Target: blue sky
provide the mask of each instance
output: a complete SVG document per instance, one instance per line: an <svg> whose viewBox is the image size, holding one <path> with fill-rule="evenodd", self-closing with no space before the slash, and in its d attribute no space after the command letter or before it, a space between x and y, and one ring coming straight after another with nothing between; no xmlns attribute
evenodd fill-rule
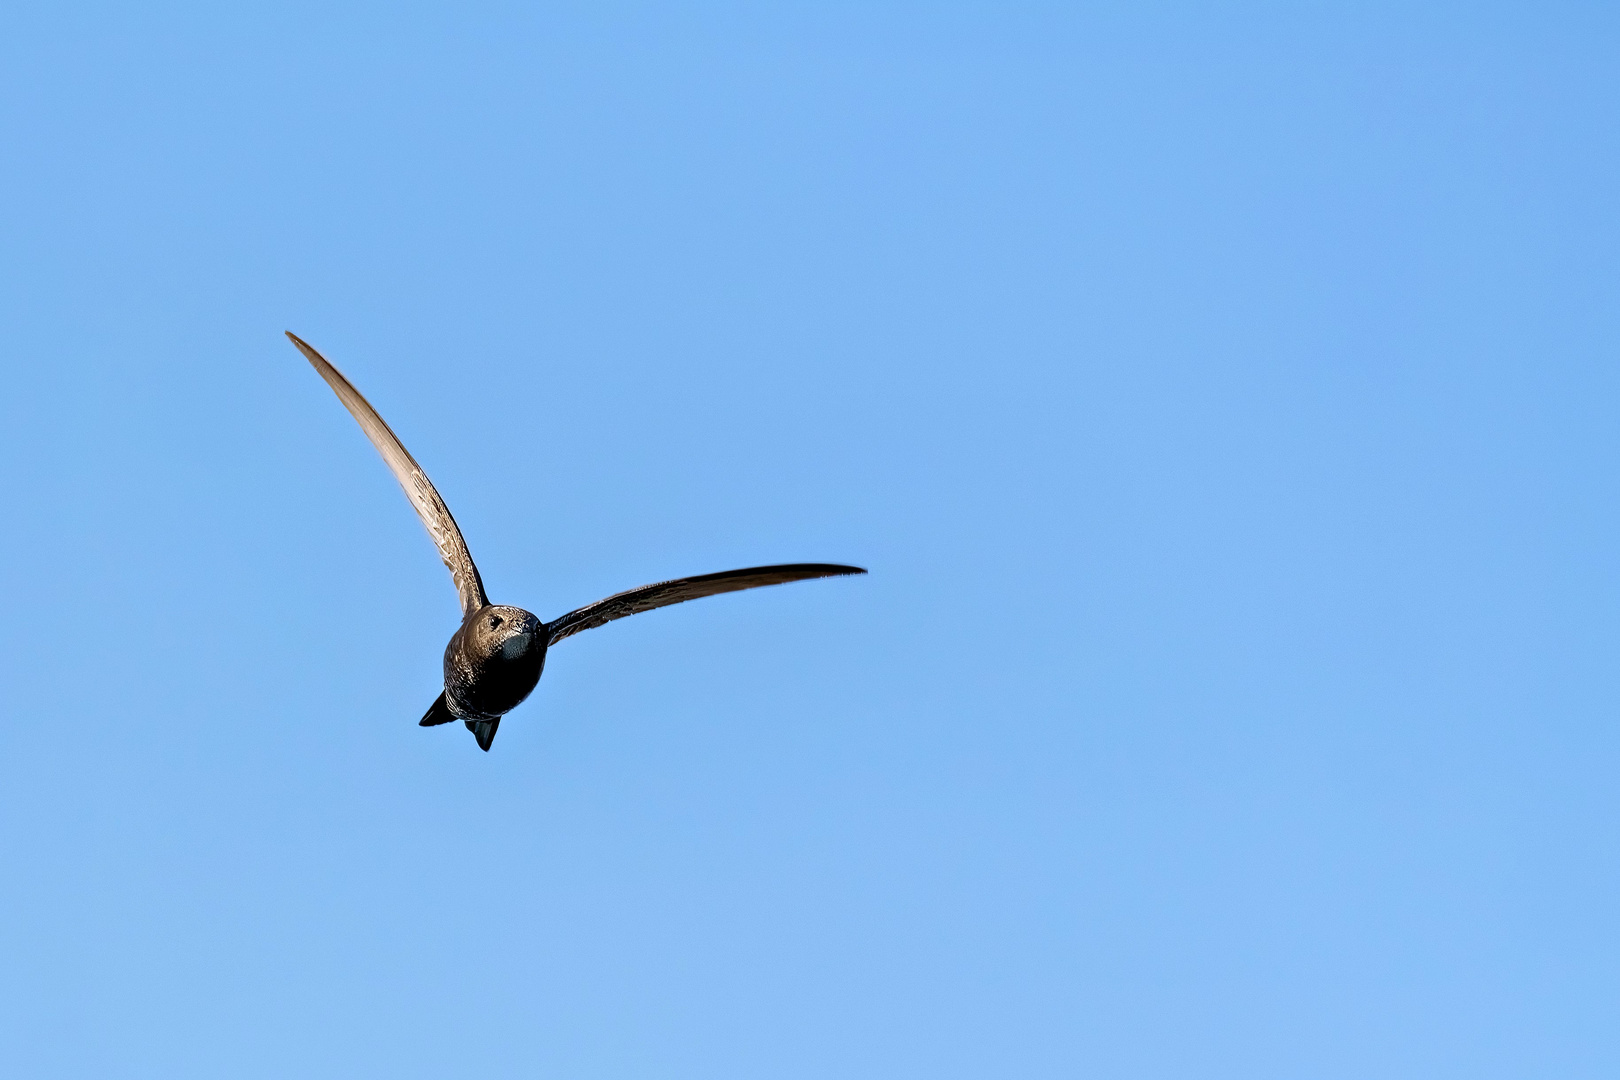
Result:
<svg viewBox="0 0 1620 1080"><path fill-rule="evenodd" d="M1189 7L150 5L141 10L62 4L9 8L0 38L0 306L6 325L0 468L11 507L1 538L0 1072L36 1077L1612 1077L1620 1067L1620 730L1617 719L1620 24L1598 5ZM668 577L778 561L853 561L872 575L712 599L621 622L566 641L487 756L459 728L419 729L458 610L449 579L393 480L282 330L320 347L367 394L432 476L463 527L493 599L551 617L616 590Z"/></svg>

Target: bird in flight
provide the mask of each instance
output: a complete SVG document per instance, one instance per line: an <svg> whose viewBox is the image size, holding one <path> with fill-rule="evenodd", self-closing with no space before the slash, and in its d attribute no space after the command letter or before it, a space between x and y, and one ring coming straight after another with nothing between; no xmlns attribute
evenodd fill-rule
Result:
<svg viewBox="0 0 1620 1080"><path fill-rule="evenodd" d="M489 750L502 717L527 698L540 678L548 648L567 637L623 617L706 596L815 578L866 573L863 568L832 564L789 564L747 568L666 581L622 592L570 612L548 623L519 607L491 604L457 524L428 477L381 417L343 375L307 343L287 331L290 339L353 415L411 501L449 570L460 598L463 622L451 637L444 654L444 689L419 722L425 728L461 719L484 752Z"/></svg>

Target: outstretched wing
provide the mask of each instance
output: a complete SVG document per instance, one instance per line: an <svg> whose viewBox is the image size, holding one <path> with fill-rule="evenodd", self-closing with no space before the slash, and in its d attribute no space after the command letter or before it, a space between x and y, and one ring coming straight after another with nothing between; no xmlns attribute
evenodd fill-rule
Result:
<svg viewBox="0 0 1620 1080"><path fill-rule="evenodd" d="M487 601L479 574L451 513L421 468L378 414L346 378L314 349L291 332L287 336L331 387L379 452L417 511L451 573L460 598L463 616L486 605Z"/></svg>
<svg viewBox="0 0 1620 1080"><path fill-rule="evenodd" d="M623 617L686 601L717 594L822 577L867 573L863 568L832 564L788 564L741 569L667 581L623 592L566 614L546 626L549 645L580 632Z"/></svg>

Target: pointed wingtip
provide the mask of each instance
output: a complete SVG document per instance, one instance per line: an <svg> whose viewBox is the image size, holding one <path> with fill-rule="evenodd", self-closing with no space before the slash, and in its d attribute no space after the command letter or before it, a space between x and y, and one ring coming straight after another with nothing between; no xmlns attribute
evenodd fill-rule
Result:
<svg viewBox="0 0 1620 1080"><path fill-rule="evenodd" d="M308 359L313 363L315 358L319 355L313 348L291 331L284 331L285 335L294 346Z"/></svg>

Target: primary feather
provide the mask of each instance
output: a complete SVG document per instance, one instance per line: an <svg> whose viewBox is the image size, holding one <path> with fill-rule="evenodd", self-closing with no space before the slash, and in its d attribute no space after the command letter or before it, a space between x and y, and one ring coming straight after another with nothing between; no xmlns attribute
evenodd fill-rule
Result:
<svg viewBox="0 0 1620 1080"><path fill-rule="evenodd" d="M740 569L665 581L622 592L571 612L546 625L549 645L580 632L623 617L694 599L728 592L822 577L867 573L863 568L833 564L786 564Z"/></svg>
<svg viewBox="0 0 1620 1080"><path fill-rule="evenodd" d="M380 454L416 510L451 574L460 599L463 617L489 604L481 580L460 531L446 505L423 470L376 411L345 377L312 347L289 331L286 335L334 391Z"/></svg>

